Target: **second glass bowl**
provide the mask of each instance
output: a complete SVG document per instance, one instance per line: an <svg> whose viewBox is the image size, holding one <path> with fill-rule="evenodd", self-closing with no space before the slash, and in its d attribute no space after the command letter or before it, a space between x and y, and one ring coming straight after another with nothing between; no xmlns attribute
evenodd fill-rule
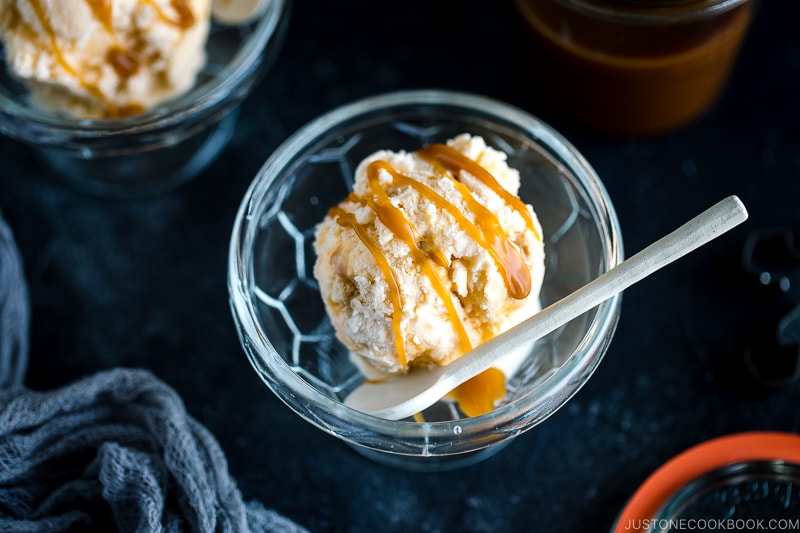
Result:
<svg viewBox="0 0 800 533"><path fill-rule="evenodd" d="M369 98L336 109L300 129L268 158L244 197L235 221L229 254L228 284L233 315L244 349L257 373L274 393L305 420L347 442L363 454L382 463L410 470L440 470L465 466L493 454L503 444L546 419L576 393L598 366L612 339L620 312L620 297L615 297L537 342L525 362L508 381L508 399L487 415L461 419L444 401L425 412L425 423L414 420L390 421L350 409L341 402L363 379L344 346L337 341L312 274L314 229L330 208L344 198L351 188L355 167L364 157L380 149L411 151L465 133L483 136L488 144L507 153L509 165L521 172L520 198L533 205L545 233L546 272L541 297L542 306L555 302L619 263L624 253L616 214L604 187L589 164L564 138L533 116L501 102L476 95L436 90L396 92Z"/></svg>
<svg viewBox="0 0 800 533"><path fill-rule="evenodd" d="M83 192L101 196L127 198L164 192L194 178L216 159L229 142L237 122L239 106L271 64L281 47L289 16L290 0L272 0L258 17L238 25L212 24L206 47L207 60L191 90L139 115L109 120L82 120L55 115L30 104L27 90L8 74L4 64L0 64L0 133L33 146L62 181Z"/></svg>

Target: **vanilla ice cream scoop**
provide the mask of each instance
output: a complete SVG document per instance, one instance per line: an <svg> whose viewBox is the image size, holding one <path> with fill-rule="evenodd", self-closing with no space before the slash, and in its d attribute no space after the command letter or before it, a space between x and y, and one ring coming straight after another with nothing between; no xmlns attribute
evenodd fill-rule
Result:
<svg viewBox="0 0 800 533"><path fill-rule="evenodd" d="M474 347L529 317L539 309L539 294L544 274L544 249L540 225L532 208L517 197L521 176L506 163L506 154L487 145L482 137L463 134L443 144L434 144L413 152L378 151L368 157L357 166L352 194L332 209L316 229L314 245L317 255L314 271L327 310L339 339L347 346L367 376L376 377L407 372L411 368L447 364Z"/></svg>
<svg viewBox="0 0 800 533"><path fill-rule="evenodd" d="M0 0L0 33L9 70L30 89L33 101L40 106L80 118L111 118L136 114L189 89L205 60L205 47L210 25L211 0Z"/></svg>

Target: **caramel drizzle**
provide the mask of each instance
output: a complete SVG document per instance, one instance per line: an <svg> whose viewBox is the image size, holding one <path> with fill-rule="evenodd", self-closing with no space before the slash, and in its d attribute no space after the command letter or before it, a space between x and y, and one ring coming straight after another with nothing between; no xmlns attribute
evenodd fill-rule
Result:
<svg viewBox="0 0 800 533"><path fill-rule="evenodd" d="M113 33L112 14L113 0L85 0L86 4L90 7L96 19L101 22L109 33Z"/></svg>
<svg viewBox="0 0 800 533"><path fill-rule="evenodd" d="M444 304L455 325L463 354L472 349L472 345L462 322L458 318L458 314L449 291L436 272L432 264L435 263L443 267L447 267L447 260L440 251L431 246L425 246L426 250L422 250L419 244L418 233L416 229L404 215L401 210L393 206L387 193L380 185L380 169L388 170L394 179L398 179L399 174L386 161L377 161L368 166L367 171L370 187L374 195L374 199L359 199L374 211L380 221L409 247L414 262L420 266ZM399 319L401 315L396 309L393 318ZM417 184L416 180L408 180Z"/></svg>
<svg viewBox="0 0 800 533"><path fill-rule="evenodd" d="M35 14L48 36L51 43L51 47L55 55L58 62L67 73L79 80L84 88L97 95L99 91L96 87L91 86L81 79L77 72L70 66L63 56L57 42L56 33L50 24L42 6L39 0L31 0L31 5Z"/></svg>
<svg viewBox="0 0 800 533"><path fill-rule="evenodd" d="M521 200L503 188L491 174L476 162L454 149L444 144L433 144L417 152L421 157L437 167L445 167L452 174L442 173L452 177L458 190L474 215L474 225L451 204L451 213L465 230L469 232L471 237L487 250L501 273L511 297L521 299L527 297L531 289L530 272L520 252L507 238L499 221L495 215L475 198L471 192L458 178L458 171L463 170L477 178L505 201L523 217L536 239L541 239L537 229L527 208ZM439 205L444 206L448 203L441 199Z"/></svg>
<svg viewBox="0 0 800 533"><path fill-rule="evenodd" d="M174 26L184 29L191 27L195 22L194 15L186 0L171 0L171 5L176 14L177 18L171 18L156 4L154 0L145 0L156 12L161 19Z"/></svg>
<svg viewBox="0 0 800 533"><path fill-rule="evenodd" d="M423 158L429 161L433 160L444 166L456 174L460 170L466 171L481 181L520 214L526 222L527 226L533 233L536 239L541 241L542 238L534 223L531 215L524 203L516 196L510 193L498 183L494 176L478 163L451 147L444 144L432 144L418 152Z"/></svg>
<svg viewBox="0 0 800 533"><path fill-rule="evenodd" d="M471 222L457 207L428 186L399 172L388 161L378 160L367 165L367 176L371 197L359 197L352 192L347 200L370 208L385 227L408 246L415 263L420 267L445 305L460 341L462 354L472 349L472 345L449 291L437 273L433 265L448 267L448 259L436 248L420 237L417 230L400 209L394 206L380 181L381 170L391 175L392 184L409 187L453 217L457 223L470 237L490 254L504 279L509 295L517 300L527 297L531 289L530 272L520 252L508 239L496 216L477 200L467 186L459 181L453 172L441 172L442 177L450 178L474 216L475 222ZM381 249L362 224L358 223L354 215L336 205L328 212L340 225L352 228L374 258L388 284L393 311L392 324L400 364L405 368L407 361L401 328L402 303L398 280ZM500 186L491 174L478 164L455 150L444 145L432 145L416 153L440 169L463 169L476 177L502 197L517 200L509 203L522 213L529 226L539 238L529 212L523 203Z"/></svg>
<svg viewBox="0 0 800 533"><path fill-rule="evenodd" d="M329 215L336 218L338 224L352 228L358 237L374 258L389 286L389 294L394 312L392 318L393 332L395 336L399 362L405 367L407 363L400 324L400 318L402 307L401 294L396 276L379 246L374 242L364 226L357 221L354 215L338 206L334 206L330 211Z"/></svg>
<svg viewBox="0 0 800 533"><path fill-rule="evenodd" d="M98 86L87 81L67 61L58 45L55 31L50 23L40 0L30 0L34 12L50 41L52 50L58 62L67 73L78 81L85 90L101 101L106 99ZM113 46L106 52L106 61L115 71L123 81L134 75L140 67L140 58L134 50L126 50L118 46ZM171 6L176 14L176 18L171 18L152 0L145 0L153 9L159 18L169 24L184 29L192 26L195 22L195 18L187 0L171 0ZM97 20L101 23L108 33L114 36L112 11L113 7L113 0L84 0ZM133 115L142 112L143 108L137 105L130 105L108 110L108 117Z"/></svg>

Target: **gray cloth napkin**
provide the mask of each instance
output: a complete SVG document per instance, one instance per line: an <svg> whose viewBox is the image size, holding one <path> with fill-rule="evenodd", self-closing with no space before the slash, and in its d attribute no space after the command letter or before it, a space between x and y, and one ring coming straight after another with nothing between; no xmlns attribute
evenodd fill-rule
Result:
<svg viewBox="0 0 800 533"><path fill-rule="evenodd" d="M21 258L8 226L0 215L0 531L27 532L97 531L148 532L306 532L304 528L257 502L246 503L228 471L226 458L214 436L187 413L180 397L174 390L145 370L120 368L98 373L54 391L37 392L23 387L28 355L29 302Z"/></svg>
<svg viewBox="0 0 800 533"><path fill-rule="evenodd" d="M14 389L22 386L27 365L29 321L29 298L22 265L22 260L11 231L0 213L0 391Z"/></svg>

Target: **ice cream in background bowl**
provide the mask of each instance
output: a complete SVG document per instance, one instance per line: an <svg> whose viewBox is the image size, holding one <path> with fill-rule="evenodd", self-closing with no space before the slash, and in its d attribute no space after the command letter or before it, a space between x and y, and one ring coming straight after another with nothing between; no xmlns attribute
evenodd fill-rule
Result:
<svg viewBox="0 0 800 533"><path fill-rule="evenodd" d="M207 167L227 145L236 124L239 105L266 71L280 47L288 16L288 0L229 0L221 5L215 0L1 0L0 5L0 55L4 63L0 77L0 132L36 148L56 174L81 190L101 195L127 197L161 192L189 180Z"/></svg>
<svg viewBox="0 0 800 533"><path fill-rule="evenodd" d="M477 95L437 90L418 90L379 95L341 106L303 127L268 157L243 199L232 233L228 279L232 311L247 357L267 386L298 415L374 460L401 468L426 471L458 468L490 456L508 442L544 421L580 389L602 360L615 331L621 299L615 297L509 358L507 364L463 395L451 395L417 415L397 422L372 416L344 405L346 396L366 379L380 380L402 372L423 372L432 365L445 365L477 345L563 297L620 262L624 252L612 202L590 164L561 136L535 117L508 104Z"/></svg>

